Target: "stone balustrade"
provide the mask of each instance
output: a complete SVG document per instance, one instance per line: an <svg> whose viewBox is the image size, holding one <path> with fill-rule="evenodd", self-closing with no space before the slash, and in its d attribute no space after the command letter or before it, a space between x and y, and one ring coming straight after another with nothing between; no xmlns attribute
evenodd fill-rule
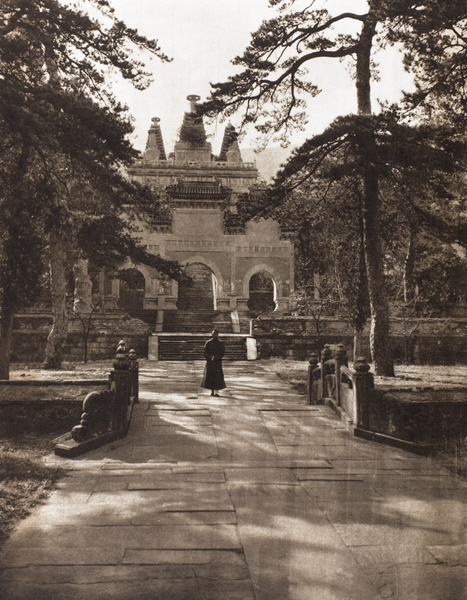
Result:
<svg viewBox="0 0 467 600"><path fill-rule="evenodd" d="M73 457L127 435L129 428L134 404L138 403L139 385L138 360L134 350L126 351L125 343L121 341L118 346L113 368L110 372L108 389L90 392L83 401L83 411L80 423L74 426L69 434L61 437L55 447L55 454L67 457Z"/></svg>
<svg viewBox="0 0 467 600"><path fill-rule="evenodd" d="M467 404L465 400L467 389L461 386L451 386L444 389L436 389L432 386L404 387L397 385L376 385L367 360L363 357L356 358L351 369L348 365L347 353L343 345L338 343L333 354L329 345L324 346L320 364L316 354L310 355L308 371L308 404L325 404L330 405L353 434L364 439L387 444L419 453L427 453L435 449L442 449L446 446L460 440L464 440L467 434Z"/></svg>

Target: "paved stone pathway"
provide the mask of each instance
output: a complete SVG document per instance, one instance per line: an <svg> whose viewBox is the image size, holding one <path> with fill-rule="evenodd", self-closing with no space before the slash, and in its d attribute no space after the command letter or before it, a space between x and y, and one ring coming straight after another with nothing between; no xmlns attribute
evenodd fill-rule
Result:
<svg viewBox="0 0 467 600"><path fill-rule="evenodd" d="M228 388L217 399L199 388L203 363L146 363L141 371L141 402L136 408L128 437L71 461L52 456L47 460L68 470L47 502L21 523L0 554L1 575L0 598L7 600L378 600L467 600L467 482L448 473L430 459L351 437L328 407L305 406L305 398L265 369L261 362L225 363Z"/></svg>

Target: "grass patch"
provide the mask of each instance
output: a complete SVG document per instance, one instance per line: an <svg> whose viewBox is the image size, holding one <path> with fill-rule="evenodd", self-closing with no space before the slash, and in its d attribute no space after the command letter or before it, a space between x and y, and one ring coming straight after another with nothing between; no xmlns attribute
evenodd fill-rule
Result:
<svg viewBox="0 0 467 600"><path fill-rule="evenodd" d="M295 389L301 393L306 395L307 389L307 383L308 361L297 361L281 359L269 359L262 363L266 370L275 373L280 378L288 383Z"/></svg>
<svg viewBox="0 0 467 600"><path fill-rule="evenodd" d="M50 414L43 410L35 418L3 420L0 426L0 546L4 543L19 521L27 516L33 507L45 501L55 482L63 474L59 469L46 466L43 461L43 456L54 451L53 439L70 430L70 417L73 425L80 421L67 415L66 411L62 414ZM93 379L106 378L111 367L111 361L82 364L66 363L61 371L42 371L39 365L23 365L13 364L10 373L10 379L32 380L71 379Z"/></svg>
<svg viewBox="0 0 467 600"><path fill-rule="evenodd" d="M45 466L42 460L44 454L49 453L53 447L52 443L49 438L32 435L26 436L16 436L4 441L0 444L0 546L5 541L18 522L27 516L35 505L44 501L60 474L58 469Z"/></svg>

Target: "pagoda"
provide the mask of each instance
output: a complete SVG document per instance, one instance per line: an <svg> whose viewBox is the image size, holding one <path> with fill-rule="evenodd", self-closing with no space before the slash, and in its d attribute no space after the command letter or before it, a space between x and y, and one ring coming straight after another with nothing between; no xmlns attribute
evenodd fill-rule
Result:
<svg viewBox="0 0 467 600"><path fill-rule="evenodd" d="M142 292L139 297L140 306L126 307L130 313L138 310L153 315L154 334L208 332L213 325L226 332L247 333L249 318L262 312L287 310L290 292L293 288L293 247L274 219L243 222L237 216L237 206L240 199L246 201L261 189L259 174L255 163L243 161L235 128L230 123L226 126L219 155L215 156L207 137L203 120L196 109L199 96L189 95L189 110L185 112L173 152L166 154L159 118L153 118L142 159L133 165L129 172L132 179L152 187L163 200L164 210L156 209L152 218L139 224L141 239L149 251L183 264L193 281L191 286L177 284L151 268L141 265L134 267L139 272Z"/></svg>

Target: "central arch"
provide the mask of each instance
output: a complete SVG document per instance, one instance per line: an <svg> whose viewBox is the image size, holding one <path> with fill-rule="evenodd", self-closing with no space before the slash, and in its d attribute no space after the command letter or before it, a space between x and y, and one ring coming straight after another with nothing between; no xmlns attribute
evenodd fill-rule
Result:
<svg viewBox="0 0 467 600"><path fill-rule="evenodd" d="M218 284L217 279L212 269L202 262L192 262L186 266L186 272L193 280L192 284L186 284L180 283L178 287L178 296L177 307L181 310L215 310L217 307L217 298Z"/></svg>

